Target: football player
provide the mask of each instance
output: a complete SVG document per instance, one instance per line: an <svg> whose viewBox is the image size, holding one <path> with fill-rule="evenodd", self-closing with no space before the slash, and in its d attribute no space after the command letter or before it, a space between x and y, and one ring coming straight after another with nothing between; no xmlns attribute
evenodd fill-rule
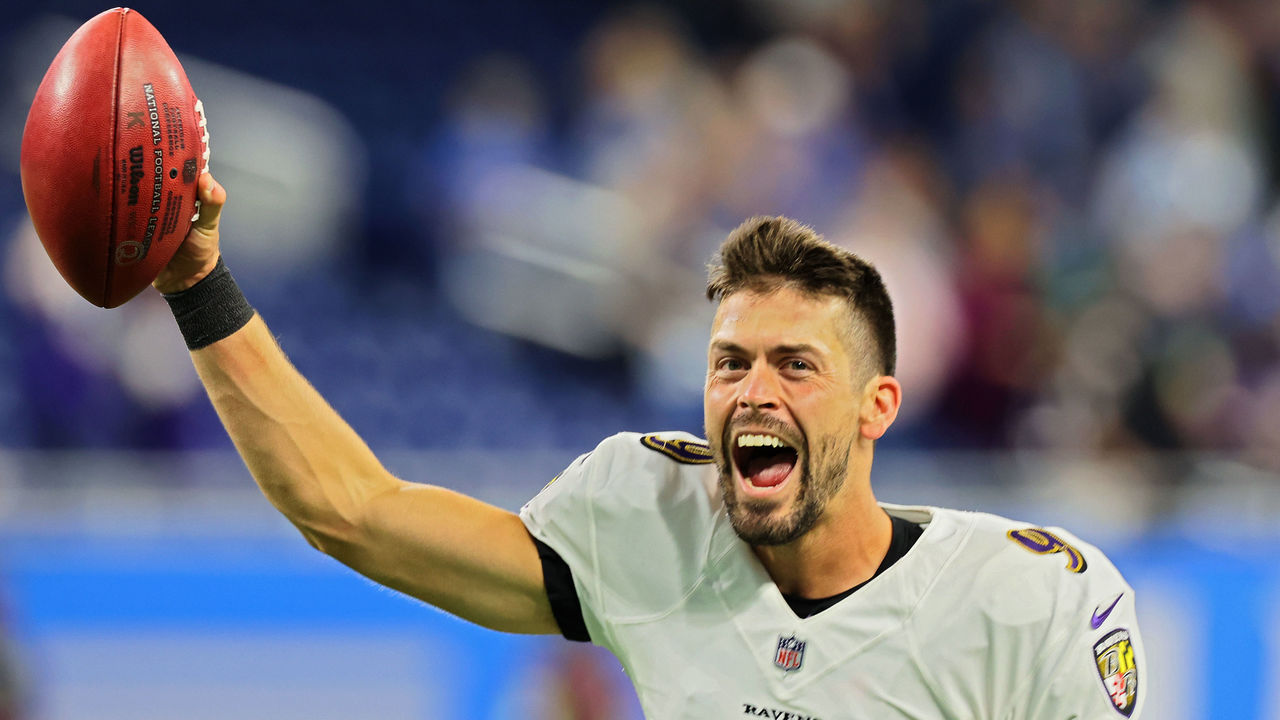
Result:
<svg viewBox="0 0 1280 720"><path fill-rule="evenodd" d="M875 268L786 218L752 218L730 234L710 275L708 297L719 304L710 334L704 403L706 440L681 433L617 434L575 461L516 515L443 488L396 479L290 364L221 263L217 221L226 193L208 176L201 178L202 216L156 285L170 303L201 378L232 439L262 490L314 546L380 582L486 627L512 632L556 633L608 647L622 660L648 718L942 718L1043 719L1139 717L1146 687L1133 592L1102 552L1061 529L1034 527L982 513L878 503L869 482L875 445L895 420L903 391L893 375L896 351L891 303Z"/></svg>

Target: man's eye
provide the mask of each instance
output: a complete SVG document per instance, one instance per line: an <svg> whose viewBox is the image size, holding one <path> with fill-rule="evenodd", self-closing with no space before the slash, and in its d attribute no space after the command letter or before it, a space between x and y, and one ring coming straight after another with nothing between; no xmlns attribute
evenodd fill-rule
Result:
<svg viewBox="0 0 1280 720"><path fill-rule="evenodd" d="M740 361L740 360L732 358L725 358L720 361L719 365L719 369L727 371L740 371L745 369L745 364Z"/></svg>
<svg viewBox="0 0 1280 720"><path fill-rule="evenodd" d="M806 372L812 370L811 366L807 361L798 359L788 360L786 364L787 369L796 372Z"/></svg>

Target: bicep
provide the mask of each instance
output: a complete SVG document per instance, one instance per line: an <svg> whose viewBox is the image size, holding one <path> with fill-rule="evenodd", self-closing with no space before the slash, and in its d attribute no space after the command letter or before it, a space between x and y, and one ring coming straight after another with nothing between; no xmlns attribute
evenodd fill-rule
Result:
<svg viewBox="0 0 1280 720"><path fill-rule="evenodd" d="M533 540L518 515L444 488L399 481L394 488L370 498L363 509L350 545L334 556L374 580L485 627L510 632L545 634L559 633L543 583L542 566Z"/></svg>

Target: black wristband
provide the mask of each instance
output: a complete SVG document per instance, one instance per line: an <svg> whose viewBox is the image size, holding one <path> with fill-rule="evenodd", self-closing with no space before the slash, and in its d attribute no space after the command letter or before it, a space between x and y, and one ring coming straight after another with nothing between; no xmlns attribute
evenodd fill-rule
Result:
<svg viewBox="0 0 1280 720"><path fill-rule="evenodd" d="M191 350L197 350L227 337L245 326L253 316L255 312L238 287L223 260L220 256L215 268L204 278L188 289L175 293L163 295L173 313L187 346Z"/></svg>

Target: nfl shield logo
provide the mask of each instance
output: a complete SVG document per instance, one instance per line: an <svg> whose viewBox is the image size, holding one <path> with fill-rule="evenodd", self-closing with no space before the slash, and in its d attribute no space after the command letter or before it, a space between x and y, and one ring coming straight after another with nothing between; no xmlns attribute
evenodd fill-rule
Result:
<svg viewBox="0 0 1280 720"><path fill-rule="evenodd" d="M774 660L775 665L785 671L791 671L798 670L802 665L806 643L797 639L794 634L789 637L779 637L777 648Z"/></svg>

